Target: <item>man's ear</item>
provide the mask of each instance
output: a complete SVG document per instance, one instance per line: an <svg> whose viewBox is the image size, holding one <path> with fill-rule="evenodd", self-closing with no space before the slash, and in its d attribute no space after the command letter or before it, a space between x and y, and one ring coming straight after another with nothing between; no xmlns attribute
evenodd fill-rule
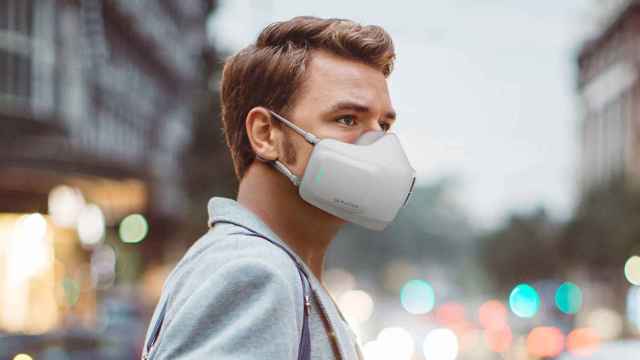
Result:
<svg viewBox="0 0 640 360"><path fill-rule="evenodd" d="M278 140L280 136L280 130L272 125L271 115L267 109L263 107L254 107L249 111L245 120L245 124L248 137L254 153L266 160L274 160L278 159Z"/></svg>

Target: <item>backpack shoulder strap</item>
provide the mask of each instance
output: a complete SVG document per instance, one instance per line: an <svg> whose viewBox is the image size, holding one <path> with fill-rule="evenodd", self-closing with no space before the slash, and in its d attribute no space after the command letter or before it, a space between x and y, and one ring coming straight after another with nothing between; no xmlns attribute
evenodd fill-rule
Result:
<svg viewBox="0 0 640 360"><path fill-rule="evenodd" d="M148 341L144 346L141 358L142 360L146 360L150 359L150 354L159 336L161 328L165 318L167 309L168 299L164 299L160 312L153 326L153 330L150 334Z"/></svg>
<svg viewBox="0 0 640 360"><path fill-rule="evenodd" d="M296 266L301 280L302 286L304 303L303 316L302 332L299 345L298 360L310 360L311 347L310 342L309 318L310 306L310 284L306 273L290 251L283 246L264 235L256 232L253 230L235 223L233 224L245 228L248 232L237 232L229 234L231 235L242 235L259 237L270 242L283 250L292 260Z"/></svg>

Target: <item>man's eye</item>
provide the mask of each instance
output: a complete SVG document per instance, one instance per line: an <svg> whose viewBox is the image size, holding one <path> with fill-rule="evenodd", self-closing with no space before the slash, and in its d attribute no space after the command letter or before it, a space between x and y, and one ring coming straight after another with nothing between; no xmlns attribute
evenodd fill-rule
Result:
<svg viewBox="0 0 640 360"><path fill-rule="evenodd" d="M343 116L337 119L336 120L336 121L344 125L349 126L349 127L354 125L355 123L355 118L352 116Z"/></svg>

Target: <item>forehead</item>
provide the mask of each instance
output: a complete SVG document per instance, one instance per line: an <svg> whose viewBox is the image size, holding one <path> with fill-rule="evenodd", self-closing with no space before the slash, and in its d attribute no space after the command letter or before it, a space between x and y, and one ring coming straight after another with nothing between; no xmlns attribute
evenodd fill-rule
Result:
<svg viewBox="0 0 640 360"><path fill-rule="evenodd" d="M329 106L335 103L345 101L353 101L371 108L377 111L384 112L392 109L386 79L380 71L367 64L335 55L325 51L314 50L306 72L306 76L298 101L300 105L311 106Z"/></svg>

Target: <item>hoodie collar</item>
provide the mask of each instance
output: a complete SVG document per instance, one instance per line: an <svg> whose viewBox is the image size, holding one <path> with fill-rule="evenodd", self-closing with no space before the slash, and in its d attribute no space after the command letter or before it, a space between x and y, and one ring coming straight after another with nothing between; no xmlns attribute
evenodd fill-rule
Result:
<svg viewBox="0 0 640 360"><path fill-rule="evenodd" d="M222 197L212 197L209 201L207 206L208 212L208 226L212 228L215 223L232 223L249 229L265 236L281 245L289 251L294 256L298 263L302 265L307 274L312 274L306 263L276 234L255 214L250 210L240 204L236 200Z"/></svg>

